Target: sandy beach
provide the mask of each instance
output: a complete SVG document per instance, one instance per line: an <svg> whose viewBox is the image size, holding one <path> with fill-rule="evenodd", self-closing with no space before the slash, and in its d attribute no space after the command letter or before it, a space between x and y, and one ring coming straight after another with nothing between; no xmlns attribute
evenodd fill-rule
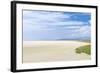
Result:
<svg viewBox="0 0 100 73"><path fill-rule="evenodd" d="M68 61L83 60L87 60L91 59L91 55L88 55L84 53L78 54L75 52L75 49L78 47L86 45L88 45L91 43L76 41L24 41L23 44L23 63L41 62L45 62L60 61Z"/></svg>

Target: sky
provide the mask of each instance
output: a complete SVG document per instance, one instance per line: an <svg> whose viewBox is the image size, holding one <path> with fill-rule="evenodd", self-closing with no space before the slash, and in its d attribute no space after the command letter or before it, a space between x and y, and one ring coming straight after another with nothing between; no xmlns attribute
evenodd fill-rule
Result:
<svg viewBox="0 0 100 73"><path fill-rule="evenodd" d="M55 11L43 11L27 10L23 10L23 40L26 41L42 40L82 40L87 39L85 40L90 40L91 36L91 15L90 13L76 12L63 12L57 11L59 12Z"/></svg>

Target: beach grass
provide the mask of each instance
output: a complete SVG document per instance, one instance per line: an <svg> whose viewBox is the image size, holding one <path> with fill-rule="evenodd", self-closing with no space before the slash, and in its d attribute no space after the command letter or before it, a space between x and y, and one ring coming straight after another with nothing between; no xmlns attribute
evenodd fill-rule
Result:
<svg viewBox="0 0 100 73"><path fill-rule="evenodd" d="M81 53L85 53L89 55L91 54L91 46L90 45L86 45L84 46L83 46L76 48L76 53L80 54Z"/></svg>

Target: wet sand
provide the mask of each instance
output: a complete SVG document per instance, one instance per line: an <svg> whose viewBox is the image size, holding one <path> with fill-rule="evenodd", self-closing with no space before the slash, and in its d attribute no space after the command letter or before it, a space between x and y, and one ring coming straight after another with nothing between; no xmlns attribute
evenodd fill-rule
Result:
<svg viewBox="0 0 100 73"><path fill-rule="evenodd" d="M87 60L91 59L91 56L84 53L78 54L75 52L75 49L78 47L86 45L88 45L91 43L76 41L24 41L23 44L23 63L28 63L43 62L50 62L54 61L52 62L57 61L68 61L83 60Z"/></svg>

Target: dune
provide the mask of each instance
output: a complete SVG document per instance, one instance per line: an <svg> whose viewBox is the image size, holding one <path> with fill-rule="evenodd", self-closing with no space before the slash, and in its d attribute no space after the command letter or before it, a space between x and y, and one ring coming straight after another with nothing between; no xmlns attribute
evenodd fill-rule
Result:
<svg viewBox="0 0 100 73"><path fill-rule="evenodd" d="M60 61L70 61L83 60L87 60L91 59L91 55L88 55L84 53L78 54L75 52L75 49L78 47L86 45L90 45L90 44L89 42L75 41L23 41L23 63L41 62L45 62Z"/></svg>

